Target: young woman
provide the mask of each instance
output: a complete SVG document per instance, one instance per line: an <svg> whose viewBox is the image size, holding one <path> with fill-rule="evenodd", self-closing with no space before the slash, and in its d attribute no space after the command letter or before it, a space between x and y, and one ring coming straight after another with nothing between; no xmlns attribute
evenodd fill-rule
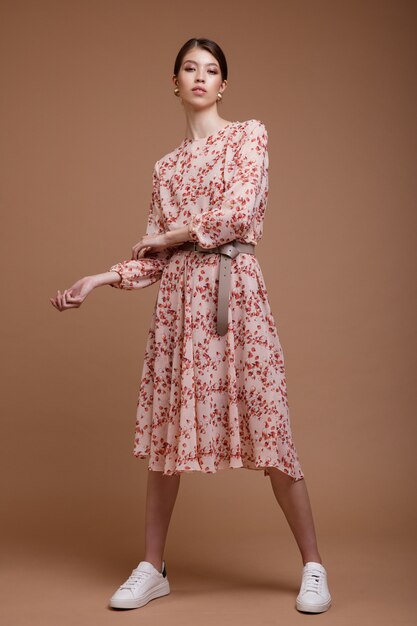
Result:
<svg viewBox="0 0 417 626"><path fill-rule="evenodd" d="M112 596L110 606L118 608L136 608L170 592L163 553L169 524L178 491L181 473L189 471L212 473L225 468L262 469L271 482L273 492L285 515L300 550L303 563L301 586L296 602L297 610L316 613L329 609L331 602L326 573L318 549L308 491L291 432L283 354L255 248L261 237L268 192L268 138L265 126L260 120L228 121L218 115L218 105L227 86L227 63L221 48L212 40L192 38L183 45L175 60L173 82L185 112L186 136L179 146L156 162L153 172L153 188L145 235L133 247L131 259L113 264L107 272L82 278L50 301L59 311L78 307L95 287L106 285L125 290L139 289L161 280L147 341L137 407L134 455L148 460L145 550L144 559Z"/></svg>

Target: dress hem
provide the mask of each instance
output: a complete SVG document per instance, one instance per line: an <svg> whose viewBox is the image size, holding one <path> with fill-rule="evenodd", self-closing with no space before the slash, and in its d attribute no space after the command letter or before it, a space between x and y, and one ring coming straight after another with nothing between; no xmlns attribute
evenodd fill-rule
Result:
<svg viewBox="0 0 417 626"><path fill-rule="evenodd" d="M253 461L250 465L241 458L237 458L235 465L228 464L228 460L219 463L214 470L204 469L200 465L188 466L180 469L164 471L164 467L159 464L148 465L148 471L156 471L163 472L164 476L178 475L185 473L198 472L208 474L213 474L226 469L246 469L258 471L263 470L264 472L264 477L269 476L268 471L269 468L276 468L291 478L295 482L304 479L305 475L301 472L294 474L289 473L282 464L270 465L256 465ZM142 459L149 458L149 453L134 452L133 457Z"/></svg>

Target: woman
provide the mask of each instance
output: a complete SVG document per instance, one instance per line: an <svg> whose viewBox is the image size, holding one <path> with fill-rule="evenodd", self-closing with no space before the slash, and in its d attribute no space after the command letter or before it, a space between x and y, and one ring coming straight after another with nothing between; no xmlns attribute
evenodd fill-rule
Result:
<svg viewBox="0 0 417 626"><path fill-rule="evenodd" d="M215 472L225 468L263 469L270 478L273 492L287 519L300 550L303 563L301 587L295 603L297 610L316 613L329 609L331 601L326 574L318 549L309 497L291 431L283 355L255 247L261 237L268 190L268 169L267 132L264 124L255 118L242 122L221 119L217 107L227 86L227 66L224 54L216 43L206 39L189 39L179 51L174 68L174 93L181 98L186 118L186 138L155 164L146 233L133 248L132 258L112 265L107 273L84 277L50 301L59 311L79 307L89 292L101 284L127 290L142 288L161 280L147 341L137 408L134 455L148 460L148 487L146 505L146 530L144 559L110 599L110 607L135 608L170 592L163 553L169 524L183 471Z"/></svg>

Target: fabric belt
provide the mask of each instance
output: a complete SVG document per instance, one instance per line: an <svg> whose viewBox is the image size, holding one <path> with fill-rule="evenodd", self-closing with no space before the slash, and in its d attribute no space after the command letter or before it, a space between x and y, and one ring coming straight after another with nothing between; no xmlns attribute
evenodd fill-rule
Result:
<svg viewBox="0 0 417 626"><path fill-rule="evenodd" d="M219 246L211 248L204 248L197 242L190 241L175 247L178 249L191 250L206 253L220 253L219 274L219 283L217 307L217 333L222 336L227 333L228 325L228 309L231 279L231 261L242 252L251 254L255 254L255 244L249 243L244 243L237 240L233 240Z"/></svg>

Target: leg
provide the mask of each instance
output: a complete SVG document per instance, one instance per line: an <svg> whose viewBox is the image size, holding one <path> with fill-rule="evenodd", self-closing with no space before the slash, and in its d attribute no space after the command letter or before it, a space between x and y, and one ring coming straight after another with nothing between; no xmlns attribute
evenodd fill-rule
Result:
<svg viewBox="0 0 417 626"><path fill-rule="evenodd" d="M148 470L147 494L146 499L145 534L145 555L144 559L154 565L161 572L163 556L169 524L179 488L181 474L166 476L160 471L154 471Z"/></svg>
<svg viewBox="0 0 417 626"><path fill-rule="evenodd" d="M304 566L307 561L313 561L318 563L322 563L318 550L313 518L305 478L295 481L289 476L282 471L276 468L270 467L268 469L274 494L289 524L301 553Z"/></svg>

